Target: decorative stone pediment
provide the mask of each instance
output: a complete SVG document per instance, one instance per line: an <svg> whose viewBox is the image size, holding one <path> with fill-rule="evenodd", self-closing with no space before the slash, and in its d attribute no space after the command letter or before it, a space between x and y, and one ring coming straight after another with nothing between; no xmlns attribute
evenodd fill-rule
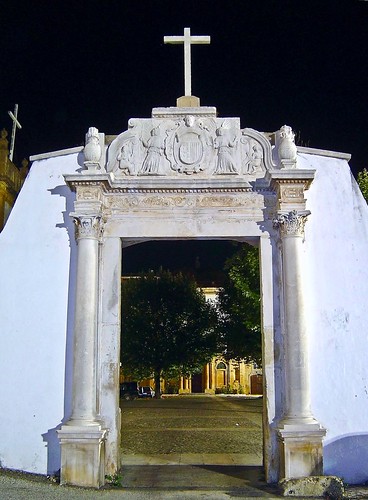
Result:
<svg viewBox="0 0 368 500"><path fill-rule="evenodd" d="M185 176L192 175L203 178L215 176L240 176L250 180L264 176L266 171L276 169L272 161L271 144L265 135L250 128L240 129L239 118L217 118L215 113L208 113L206 107L201 114L201 108L192 108L179 113L175 107L175 112L154 112L151 119L129 119L129 129L117 136L110 145L107 154L107 172L113 174L115 178L134 176Z"/></svg>

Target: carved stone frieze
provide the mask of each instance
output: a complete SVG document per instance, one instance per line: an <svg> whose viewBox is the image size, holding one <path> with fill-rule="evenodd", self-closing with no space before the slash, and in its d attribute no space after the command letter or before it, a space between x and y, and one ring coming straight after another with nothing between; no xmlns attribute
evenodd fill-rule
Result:
<svg viewBox="0 0 368 500"><path fill-rule="evenodd" d="M96 186L78 186L78 188L76 194L76 199L79 201L83 201L96 200L100 201L102 196L101 189L99 186L95 187Z"/></svg>
<svg viewBox="0 0 368 500"><path fill-rule="evenodd" d="M279 229L281 237L290 236L295 236L304 237L304 229L307 218L310 213L311 212L307 211L300 212L293 210L287 213L280 213L274 218L273 223L274 228Z"/></svg>
<svg viewBox="0 0 368 500"><path fill-rule="evenodd" d="M186 114L185 116L144 119L130 119L129 124L129 129L118 136L111 144L108 151L107 171L112 172L115 178L130 176L165 176L194 175L202 177L225 175L236 175L258 177L262 177L266 171L274 168L271 157L271 144L264 134L250 129L240 129L238 119L232 118L219 119L214 117Z"/></svg>
<svg viewBox="0 0 368 500"><path fill-rule="evenodd" d="M157 194L146 195L114 195L106 197L105 204L106 208L112 210L127 210L147 208L181 207L186 208L194 207L195 208L228 208L262 209L265 205L263 197L253 193L249 193L241 195L231 194L227 195L215 194L204 195L191 193L185 195L175 194Z"/></svg>
<svg viewBox="0 0 368 500"><path fill-rule="evenodd" d="M287 203L296 203L294 202L305 203L304 194L304 185L297 184L295 185L288 183L284 184L280 183L279 188L279 196L280 202Z"/></svg>
<svg viewBox="0 0 368 500"><path fill-rule="evenodd" d="M73 219L75 224L76 235L76 239L87 238L100 239L102 235L103 231L103 223L101 215L80 215L72 214Z"/></svg>

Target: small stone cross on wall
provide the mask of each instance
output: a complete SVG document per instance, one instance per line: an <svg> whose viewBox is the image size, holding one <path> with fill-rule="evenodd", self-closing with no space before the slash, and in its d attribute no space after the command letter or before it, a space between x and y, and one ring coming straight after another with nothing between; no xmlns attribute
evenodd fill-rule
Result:
<svg viewBox="0 0 368 500"><path fill-rule="evenodd" d="M184 28L184 36L164 36L164 43L175 44L184 44L184 72L185 92L185 96L191 96L191 44L210 44L210 36L191 36L190 32L190 28Z"/></svg>

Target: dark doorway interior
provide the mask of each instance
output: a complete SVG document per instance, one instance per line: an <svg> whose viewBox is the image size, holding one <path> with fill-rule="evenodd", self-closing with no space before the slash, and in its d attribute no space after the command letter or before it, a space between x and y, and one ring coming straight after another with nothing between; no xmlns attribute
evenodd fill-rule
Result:
<svg viewBox="0 0 368 500"><path fill-rule="evenodd" d="M195 393L200 393L204 392L203 387L202 375L201 373L197 373L197 374L192 375L192 392Z"/></svg>

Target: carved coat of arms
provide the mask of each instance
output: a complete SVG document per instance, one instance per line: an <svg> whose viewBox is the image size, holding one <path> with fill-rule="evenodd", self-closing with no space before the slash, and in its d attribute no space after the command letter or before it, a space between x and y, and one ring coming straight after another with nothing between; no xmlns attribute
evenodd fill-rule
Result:
<svg viewBox="0 0 368 500"><path fill-rule="evenodd" d="M194 117L189 115L182 121L177 123L175 128L169 132L166 142L165 154L171 165L171 168L177 172L189 174L197 173L206 169L210 162L212 150L212 140L208 125L204 125L203 121L196 121Z"/></svg>
<svg viewBox="0 0 368 500"><path fill-rule="evenodd" d="M111 144L108 154L107 171L114 172L114 176L160 176L201 174L200 177L223 175L262 175L266 168L265 162L269 168L273 168L271 157L271 146L266 138L260 133L249 128L241 130L232 123L230 119L221 120L217 118L207 117L197 117L189 114L184 117L173 119L130 119L129 124L129 129L118 136Z"/></svg>

